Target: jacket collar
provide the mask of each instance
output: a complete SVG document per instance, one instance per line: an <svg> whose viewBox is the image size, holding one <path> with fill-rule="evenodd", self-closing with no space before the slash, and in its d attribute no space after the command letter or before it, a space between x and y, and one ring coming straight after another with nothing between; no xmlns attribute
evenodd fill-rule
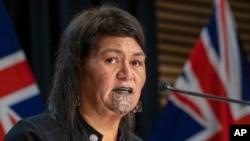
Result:
<svg viewBox="0 0 250 141"><path fill-rule="evenodd" d="M78 115L79 126L80 132L81 132L83 136L87 136L88 137L90 141L102 141L103 135L95 129L90 125L88 124L84 118L84 117L81 116L80 112L78 112L78 113L77 117ZM118 136L118 141L124 141L124 135L122 131L121 131L119 127Z"/></svg>

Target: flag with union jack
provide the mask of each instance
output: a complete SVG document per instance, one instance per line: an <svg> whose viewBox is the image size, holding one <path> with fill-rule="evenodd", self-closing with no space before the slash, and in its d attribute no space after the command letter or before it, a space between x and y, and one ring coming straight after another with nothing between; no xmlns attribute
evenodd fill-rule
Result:
<svg viewBox="0 0 250 141"><path fill-rule="evenodd" d="M200 36L188 60L185 64L181 75L180 75L175 83L175 88L203 93L212 94L233 99L248 101L250 101L250 66L243 51L241 44L237 35L237 27L229 6L227 0L215 0L214 3L213 14L207 26L202 29ZM230 141L230 124L250 124L250 106L238 104L222 102L183 94L174 93L170 95L168 104L163 110L159 119L148 141L162 140L160 141L180 141L184 140L197 141Z"/></svg>
<svg viewBox="0 0 250 141"><path fill-rule="evenodd" d="M44 105L39 93L39 90L34 79L30 68L27 61L24 53L21 49L19 45L18 41L4 5L3 1L0 0L0 140L2 140L5 135L15 123L21 119L40 113L44 110Z"/></svg>

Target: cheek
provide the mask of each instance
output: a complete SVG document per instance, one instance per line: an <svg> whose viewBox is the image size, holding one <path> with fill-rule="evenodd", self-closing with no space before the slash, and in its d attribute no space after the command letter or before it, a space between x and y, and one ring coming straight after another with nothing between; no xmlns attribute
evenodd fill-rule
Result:
<svg viewBox="0 0 250 141"><path fill-rule="evenodd" d="M115 81L112 79L116 76L114 75L115 73L110 71L104 70L102 71L97 75L96 76L97 83L101 83L99 82L104 83Z"/></svg>
<svg viewBox="0 0 250 141"><path fill-rule="evenodd" d="M99 71L98 73L94 74L94 78L95 82L94 80L93 85L98 86L98 90L104 93L111 89L114 85L114 83L115 73L105 70L101 70L103 71Z"/></svg>
<svg viewBox="0 0 250 141"><path fill-rule="evenodd" d="M146 74L145 70L143 70L137 73L137 81L138 85L142 88L144 86L146 79Z"/></svg>
<svg viewBox="0 0 250 141"><path fill-rule="evenodd" d="M138 74L137 77L136 86L137 84L136 91L137 94L135 95L139 96L135 99L139 99L139 98L141 94L141 92L146 80L146 76L145 71L140 71L142 72Z"/></svg>
<svg viewBox="0 0 250 141"><path fill-rule="evenodd" d="M95 59L91 59L93 60L90 60L88 65L86 67L86 72L87 76L89 76L91 80L92 85L99 86L103 86L108 80L109 82L109 78L112 77L112 72L111 72L99 61Z"/></svg>
<svg viewBox="0 0 250 141"><path fill-rule="evenodd" d="M138 96L138 100L141 94L142 89L146 81L146 72L145 71L141 71L141 73L139 73L137 80L137 93L139 93Z"/></svg>

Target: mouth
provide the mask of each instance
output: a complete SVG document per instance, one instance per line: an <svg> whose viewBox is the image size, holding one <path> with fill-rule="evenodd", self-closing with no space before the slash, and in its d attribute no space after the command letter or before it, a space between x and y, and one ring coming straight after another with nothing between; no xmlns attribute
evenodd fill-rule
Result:
<svg viewBox="0 0 250 141"><path fill-rule="evenodd" d="M122 94L132 94L133 92L133 88L129 87L119 87L114 89L113 90L113 91L121 95Z"/></svg>

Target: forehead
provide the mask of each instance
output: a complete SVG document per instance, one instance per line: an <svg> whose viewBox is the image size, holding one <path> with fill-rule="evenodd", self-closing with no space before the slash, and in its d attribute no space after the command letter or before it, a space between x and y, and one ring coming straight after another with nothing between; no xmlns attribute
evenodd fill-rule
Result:
<svg viewBox="0 0 250 141"><path fill-rule="evenodd" d="M145 55L142 49L142 48L134 38L130 37L121 37L105 36L106 37L102 37L97 44L97 48L95 49L95 53L100 54L111 51L113 51L118 50L115 52L119 52L123 53L127 52L128 53L132 53L139 52Z"/></svg>

